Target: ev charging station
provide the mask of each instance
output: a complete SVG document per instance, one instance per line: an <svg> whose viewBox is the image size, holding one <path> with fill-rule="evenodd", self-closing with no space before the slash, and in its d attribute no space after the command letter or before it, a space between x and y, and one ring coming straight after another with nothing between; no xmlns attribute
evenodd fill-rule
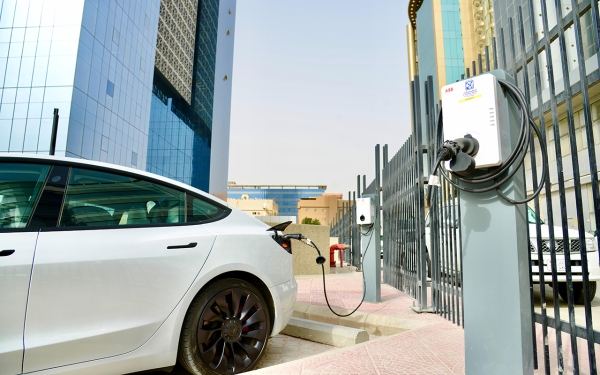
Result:
<svg viewBox="0 0 600 375"><path fill-rule="evenodd" d="M529 285L529 270L526 208L524 204L511 204L509 200L517 201L525 199L523 166L516 162L499 176L487 181L482 177L477 184L461 181L460 208L462 217L461 228L465 346L466 375L533 375L533 357L531 304ZM514 79L501 69L444 86L441 91L444 132L444 139L457 141L451 143L463 146L474 138L478 144L468 157L466 153L457 152L465 160L455 157L445 164L446 169L456 175L475 179L486 174L490 169L510 161L512 151L523 145L519 142L523 126L530 127L523 119L528 106L520 108L505 88L508 83L515 85Z"/></svg>
<svg viewBox="0 0 600 375"><path fill-rule="evenodd" d="M374 194L366 194L356 200L356 218L360 228L361 240L362 265L365 284L365 301L373 303L381 302L381 267L380 250L381 246L380 241L379 196Z"/></svg>

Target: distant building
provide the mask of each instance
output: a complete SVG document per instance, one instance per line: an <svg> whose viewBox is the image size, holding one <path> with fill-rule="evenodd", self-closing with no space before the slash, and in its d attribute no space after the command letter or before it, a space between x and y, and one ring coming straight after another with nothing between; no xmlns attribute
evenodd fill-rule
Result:
<svg viewBox="0 0 600 375"><path fill-rule="evenodd" d="M342 209L344 204L348 204L348 200L342 200L343 194L324 194L318 197L301 198L298 204L298 222L301 223L304 218L318 219L322 225L331 225L337 214L338 210Z"/></svg>
<svg viewBox="0 0 600 375"><path fill-rule="evenodd" d="M243 195L241 199L233 198L228 198L227 201L228 204L254 217L259 216L278 216L278 206L276 202L272 199L250 199L248 195Z"/></svg>
<svg viewBox="0 0 600 375"><path fill-rule="evenodd" d="M234 182L228 182L228 198L234 198L241 199L243 195L247 195L251 199L273 199L276 203L279 209L279 215L286 216L298 216L298 203L301 198L315 198L324 194L327 185L239 185Z"/></svg>

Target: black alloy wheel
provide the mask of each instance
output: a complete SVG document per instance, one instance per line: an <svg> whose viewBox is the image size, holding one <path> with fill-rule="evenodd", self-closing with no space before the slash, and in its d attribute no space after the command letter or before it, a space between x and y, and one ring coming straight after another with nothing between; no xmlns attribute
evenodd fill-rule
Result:
<svg viewBox="0 0 600 375"><path fill-rule="evenodd" d="M270 315L264 299L258 290L250 284L242 280L236 279L224 279L216 282L201 292L192 303L185 318L180 341L178 360L191 374L236 374L250 370L255 367L264 353L270 331Z"/></svg>

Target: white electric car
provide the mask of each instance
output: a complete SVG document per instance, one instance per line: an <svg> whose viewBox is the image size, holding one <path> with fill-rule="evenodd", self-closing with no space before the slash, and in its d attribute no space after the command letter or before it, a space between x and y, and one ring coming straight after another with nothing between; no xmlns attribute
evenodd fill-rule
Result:
<svg viewBox="0 0 600 375"><path fill-rule="evenodd" d="M152 369L169 369L178 361L192 374L227 374L244 372L253 368L262 356L269 337L281 331L291 317L298 287L293 276L291 246L277 231L219 200L185 184L152 174L114 165L69 158L0 154L0 375L31 374L121 374Z"/></svg>
<svg viewBox="0 0 600 375"><path fill-rule="evenodd" d="M578 231L568 228L567 234L570 240L570 249L571 267L575 304L583 304L585 298L583 284L583 272L581 250L585 251L587 256L589 286L591 300L595 297L598 281L600 281L600 270L597 240L590 233L585 233L585 245L580 244ZM544 282L552 286L552 276L550 246L550 227L542 220L537 218L534 211L527 206L530 239L529 248L531 255L531 262L532 280L535 284L540 282L540 264L538 256L536 232L536 224L539 220L542 247ZM558 292L563 301L567 301L566 264L564 249L564 244L562 227L553 226L556 250L556 261ZM425 237L427 249L430 249L430 217L428 212L426 219ZM450 227L454 228L458 223L458 219L453 223L447 219L440 230L444 232ZM427 253L427 267L428 277L430 277L429 264L431 259ZM448 212L457 212L456 207L448 206ZM442 241L445 236L440 236ZM456 259L460 264L460 258Z"/></svg>

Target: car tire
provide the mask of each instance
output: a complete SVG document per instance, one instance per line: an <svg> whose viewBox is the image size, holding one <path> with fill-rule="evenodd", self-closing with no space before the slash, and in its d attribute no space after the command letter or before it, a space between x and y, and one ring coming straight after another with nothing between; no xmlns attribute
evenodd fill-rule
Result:
<svg viewBox="0 0 600 375"><path fill-rule="evenodd" d="M236 374L251 370L256 366L264 354L271 330L270 313L264 298L254 286L244 280L228 278L219 280L209 285L196 296L187 311L183 324L179 342L178 361L186 370L195 375L207 375Z"/></svg>
<svg viewBox="0 0 600 375"><path fill-rule="evenodd" d="M573 282L574 302L575 305L585 305L585 293L583 285L583 282ZM558 293L562 299L566 302L568 301L567 284L566 282L559 282L558 285ZM597 281L593 281L589 282L590 296L590 300L593 300L596 294L597 286Z"/></svg>

